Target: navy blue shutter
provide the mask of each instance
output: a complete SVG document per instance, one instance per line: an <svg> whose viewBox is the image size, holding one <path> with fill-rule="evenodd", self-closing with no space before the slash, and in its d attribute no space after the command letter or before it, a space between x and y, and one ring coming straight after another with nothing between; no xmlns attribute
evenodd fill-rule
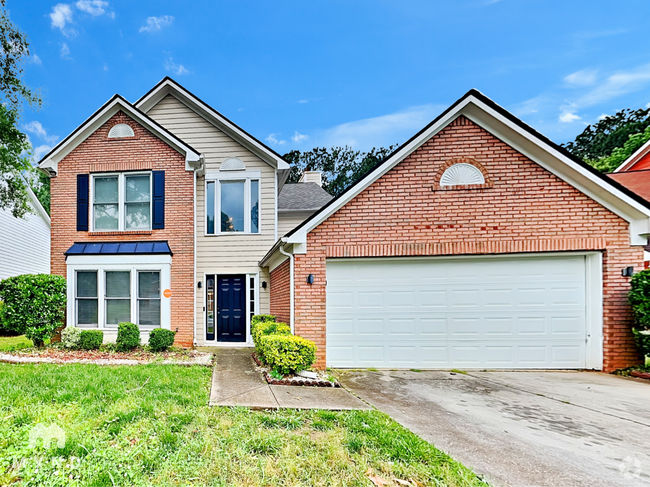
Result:
<svg viewBox="0 0 650 487"><path fill-rule="evenodd" d="M153 206L152 225L152 229L164 229L165 196L165 171L152 171L153 183Z"/></svg>
<svg viewBox="0 0 650 487"><path fill-rule="evenodd" d="M77 231L88 231L89 229L89 174L77 174Z"/></svg>

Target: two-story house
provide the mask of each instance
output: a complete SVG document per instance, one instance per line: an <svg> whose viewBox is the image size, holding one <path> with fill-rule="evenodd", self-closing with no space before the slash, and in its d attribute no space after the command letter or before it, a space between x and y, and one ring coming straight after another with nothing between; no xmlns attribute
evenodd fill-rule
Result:
<svg viewBox="0 0 650 487"><path fill-rule="evenodd" d="M133 105L117 94L43 158L40 166L51 174L52 273L68 276L68 325L105 329L107 339L114 339L118 322L135 321L144 334L156 326L177 330L177 344L230 346L250 343L250 316L270 312L289 323L295 333L315 341L318 347L318 366L351 367L614 369L640 360L630 332L632 322L627 297L631 272L642 267L644 246L650 233L650 204L612 179L602 176L480 93L470 91L334 200L319 187L319 174L305 173L302 183L286 184L289 168L283 158L167 77Z"/></svg>

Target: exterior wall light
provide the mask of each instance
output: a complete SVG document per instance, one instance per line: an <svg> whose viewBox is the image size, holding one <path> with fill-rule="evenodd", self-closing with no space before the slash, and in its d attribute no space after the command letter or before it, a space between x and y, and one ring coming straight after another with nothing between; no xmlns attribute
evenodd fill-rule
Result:
<svg viewBox="0 0 650 487"><path fill-rule="evenodd" d="M311 285L312 284L314 283L314 275L310 274L311 275L308 275L307 279L307 283Z"/></svg>
<svg viewBox="0 0 650 487"><path fill-rule="evenodd" d="M264 289L268 288L267 287L267 283L266 281L262 281L261 286Z"/></svg>
<svg viewBox="0 0 650 487"><path fill-rule="evenodd" d="M625 277L632 277L634 274L634 267L630 266L629 267L623 268L622 271L622 276Z"/></svg>
<svg viewBox="0 0 650 487"><path fill-rule="evenodd" d="M202 287L202 283L200 280L197 285L197 286L200 290Z"/></svg>

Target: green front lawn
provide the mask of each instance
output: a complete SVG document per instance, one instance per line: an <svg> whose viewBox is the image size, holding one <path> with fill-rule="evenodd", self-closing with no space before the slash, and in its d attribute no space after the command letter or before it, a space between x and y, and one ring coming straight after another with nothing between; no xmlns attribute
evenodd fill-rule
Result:
<svg viewBox="0 0 650 487"><path fill-rule="evenodd" d="M33 346L33 343L23 335L19 336L11 336L13 337L0 336L0 352L17 350L18 349L29 348Z"/></svg>
<svg viewBox="0 0 650 487"><path fill-rule="evenodd" d="M210 368L153 365L113 367L86 365L18 365L0 364L0 485L67 486L203 486L304 486L346 485L373 486L369 476L379 476L391 485L403 485L396 480L406 481L415 486L484 486L470 471L379 412L282 411L278 412L257 412L242 408L207 407L211 372ZM66 434L65 448L44 449L39 439L36 447L29 447L29 432L38 423L60 425Z"/></svg>

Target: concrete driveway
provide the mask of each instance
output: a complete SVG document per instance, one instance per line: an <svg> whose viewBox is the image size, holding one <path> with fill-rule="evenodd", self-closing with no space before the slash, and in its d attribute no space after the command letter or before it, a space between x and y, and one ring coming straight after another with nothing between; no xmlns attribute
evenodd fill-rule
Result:
<svg viewBox="0 0 650 487"><path fill-rule="evenodd" d="M472 372L465 374L436 371L339 371L344 386L400 423L478 473L491 483L498 486L600 487L629 487L650 485L650 383L593 372Z"/></svg>

